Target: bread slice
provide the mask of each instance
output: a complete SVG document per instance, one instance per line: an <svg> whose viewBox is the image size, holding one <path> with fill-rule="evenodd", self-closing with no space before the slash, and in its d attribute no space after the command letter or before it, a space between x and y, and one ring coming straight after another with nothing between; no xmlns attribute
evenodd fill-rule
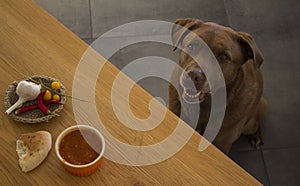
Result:
<svg viewBox="0 0 300 186"><path fill-rule="evenodd" d="M16 143L16 149L19 159L19 164L23 172L28 172L32 170L42 163L43 161L47 156L49 151L50 151L52 144L52 140L51 135L49 132L45 131L37 131L39 132L32 133L22 134Z"/></svg>

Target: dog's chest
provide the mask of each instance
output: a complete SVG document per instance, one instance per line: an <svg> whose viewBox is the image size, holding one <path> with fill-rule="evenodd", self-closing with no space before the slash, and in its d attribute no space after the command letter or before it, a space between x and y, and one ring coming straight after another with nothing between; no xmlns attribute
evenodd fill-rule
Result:
<svg viewBox="0 0 300 186"><path fill-rule="evenodd" d="M210 114L210 107L203 107L198 104L189 104L182 101L181 108L181 119L183 120L189 125L193 128L197 130L203 130L205 127L208 121Z"/></svg>

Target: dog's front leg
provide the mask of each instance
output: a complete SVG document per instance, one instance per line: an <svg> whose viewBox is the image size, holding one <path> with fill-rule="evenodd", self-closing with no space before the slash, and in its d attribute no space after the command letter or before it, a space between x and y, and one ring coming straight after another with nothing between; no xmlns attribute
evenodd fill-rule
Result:
<svg viewBox="0 0 300 186"><path fill-rule="evenodd" d="M225 128L227 129L222 128L221 129L213 142L214 145L220 149L220 150L226 154L228 154L230 151L232 144L239 138L241 133L239 132L237 128L229 128L231 129Z"/></svg>

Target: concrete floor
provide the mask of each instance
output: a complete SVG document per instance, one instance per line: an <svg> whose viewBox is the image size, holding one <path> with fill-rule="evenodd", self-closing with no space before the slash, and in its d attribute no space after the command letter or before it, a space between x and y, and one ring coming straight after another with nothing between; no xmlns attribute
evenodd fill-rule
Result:
<svg viewBox="0 0 300 186"><path fill-rule="evenodd" d="M142 0L56 0L34 0L86 42L90 44L97 38L106 32L118 26L129 22L143 20L161 20L173 22L176 18L190 17L199 18L206 21L211 21L231 27L237 30L250 33L263 53L265 61L262 67L265 81L264 94L269 102L270 110L263 124L265 145L258 149L254 149L250 146L246 137L241 137L234 145L229 156L236 162L265 185L300 185L300 142L299 138L300 132L300 61L300 41L299 37L300 31L300 3L296 0L254 0L250 1L242 0L188 0L182 1L168 0L153 2ZM154 43L139 43L123 48L110 58L111 62L121 69L132 60L151 55L165 57L178 62L178 53L170 51L170 46ZM138 83L153 95L167 100L168 83L158 78L147 78ZM158 33L154 30L146 34L150 35L164 34L166 33ZM124 37L135 37L132 35Z"/></svg>

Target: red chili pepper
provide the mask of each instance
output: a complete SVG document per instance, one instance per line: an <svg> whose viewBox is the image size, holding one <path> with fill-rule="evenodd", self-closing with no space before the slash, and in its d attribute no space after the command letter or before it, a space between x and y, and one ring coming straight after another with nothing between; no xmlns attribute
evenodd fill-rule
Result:
<svg viewBox="0 0 300 186"><path fill-rule="evenodd" d="M63 105L65 104L61 102L56 100L49 100L42 102L46 105L55 104L61 105Z"/></svg>
<svg viewBox="0 0 300 186"><path fill-rule="evenodd" d="M32 110L39 108L38 107L37 103L36 105L32 105L23 107L16 110L15 113L15 114L19 114Z"/></svg>
<svg viewBox="0 0 300 186"><path fill-rule="evenodd" d="M26 112L29 111L39 108L38 105L39 104L34 104L36 105L32 105L23 107L20 108L15 111L15 114L21 114ZM42 102L45 104L43 105L47 105L54 104L63 105L64 103L54 100L49 100Z"/></svg>
<svg viewBox="0 0 300 186"><path fill-rule="evenodd" d="M51 114L51 111L45 106L43 102L43 98L46 92L47 91L42 91L38 96L37 101L39 109L45 114Z"/></svg>

